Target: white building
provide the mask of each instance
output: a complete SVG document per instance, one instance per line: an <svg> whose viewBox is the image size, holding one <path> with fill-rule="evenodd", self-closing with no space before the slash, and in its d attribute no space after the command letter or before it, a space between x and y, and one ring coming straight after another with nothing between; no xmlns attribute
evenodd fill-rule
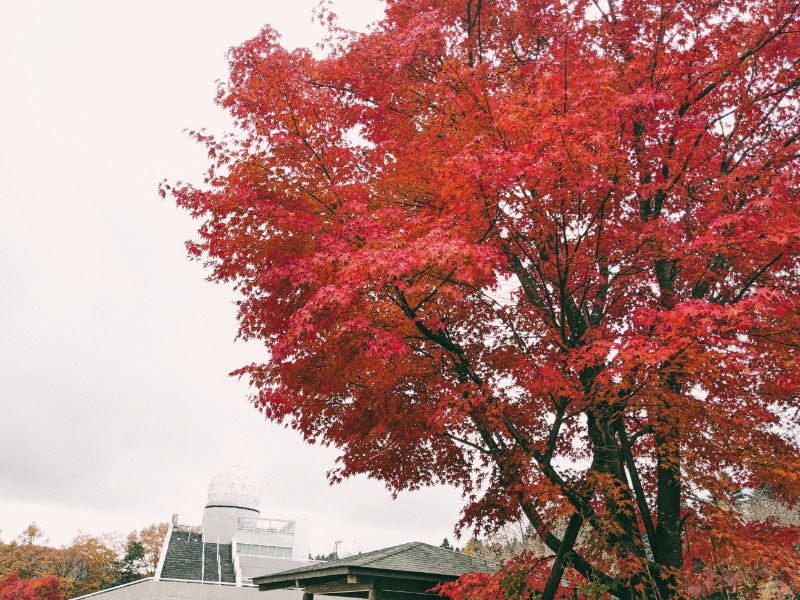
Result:
<svg viewBox="0 0 800 600"><path fill-rule="evenodd" d="M309 561L310 539L310 521L299 519L278 519L261 517L260 509L262 488L258 479L250 470L239 467L232 467L215 476L209 486L208 501L205 507L201 527L178 525L177 516L173 517L155 577L157 581L164 580L197 581L240 585L251 583L252 577L307 565Z"/></svg>
<svg viewBox="0 0 800 600"><path fill-rule="evenodd" d="M309 559L310 541L310 522L302 519L279 519L262 517L260 510L262 489L259 479L250 471L240 467L232 467L215 476L210 483L201 526L179 525L178 516L174 514L165 538L155 576L81 597L106 596L101 600L174 600L178 598L192 600L299 600L302 596L301 591L281 590L259 595L257 587L252 584L252 578L312 564Z"/></svg>

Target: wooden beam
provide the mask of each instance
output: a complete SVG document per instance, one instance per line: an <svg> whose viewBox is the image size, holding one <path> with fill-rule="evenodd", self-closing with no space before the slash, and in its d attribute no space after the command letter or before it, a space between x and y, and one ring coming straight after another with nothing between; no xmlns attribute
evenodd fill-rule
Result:
<svg viewBox="0 0 800 600"><path fill-rule="evenodd" d="M390 591L396 591L405 593L424 594L441 582L405 580L396 580L380 578L374 578L374 585L385 592Z"/></svg>
<svg viewBox="0 0 800 600"><path fill-rule="evenodd" d="M382 589L380 592L381 600L443 600L441 597L435 594L422 593L409 590L394 590ZM324 591L325 595L341 598L359 598L363 600L368 600L370 591L366 586L359 589L354 589L358 586L352 586L351 588L334 590L329 588ZM321 595L323 592L314 587L314 592ZM305 592L310 593L307 587Z"/></svg>
<svg viewBox="0 0 800 600"><path fill-rule="evenodd" d="M396 579L404 581L410 581L414 580L422 582L432 582L431 587L443 582L456 580L460 576L454 575L423 573L417 573L368 568L355 566L349 568L349 572L358 575L364 575L385 580Z"/></svg>
<svg viewBox="0 0 800 600"><path fill-rule="evenodd" d="M365 597L370 589L374 589L382 593L382 600L387 600L387 594L393 594L398 593L403 594L426 595L435 596L435 594L427 592L437 584L431 582L413 581L405 581L386 579L374 579L361 576L355 577L348 576L347 582L341 579L327 582L300 582L307 592L319 594L344 595ZM358 582L349 583L354 580Z"/></svg>
<svg viewBox="0 0 800 600"><path fill-rule="evenodd" d="M325 595L339 598L359 598L363 599L367 598L368 594L367 588L362 590L351 591L337 592L330 592ZM384 596L384 600L387 600L385 594Z"/></svg>
<svg viewBox="0 0 800 600"><path fill-rule="evenodd" d="M306 591L321 594L331 594L351 592L366 592L369 588L369 584L368 582L356 584L352 584L337 582L329 582L331 583L306 584L305 587Z"/></svg>
<svg viewBox="0 0 800 600"><path fill-rule="evenodd" d="M412 592L406 592L383 590L382 593L382 600L442 600L442 597L435 594L419 594Z"/></svg>

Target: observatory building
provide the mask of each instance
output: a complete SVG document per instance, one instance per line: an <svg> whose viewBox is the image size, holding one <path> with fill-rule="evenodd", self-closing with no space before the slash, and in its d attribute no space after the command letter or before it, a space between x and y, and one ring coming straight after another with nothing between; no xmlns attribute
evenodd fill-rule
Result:
<svg viewBox="0 0 800 600"><path fill-rule="evenodd" d="M281 519L262 517L260 510L262 491L261 483L254 473L241 467L232 467L215 476L211 481L201 524L193 526L181 524L177 515L173 515L165 538L155 576L91 594L85 598L102 595L104 600L300 600L303 592L296 590L279 590L266 596L252 583L252 578L315 564L309 559L310 541L310 522L302 519Z"/></svg>
<svg viewBox="0 0 800 600"><path fill-rule="evenodd" d="M225 583L239 586L252 584L252 577L307 565L310 547L310 529L308 520L266 518L261 516L260 509L262 490L259 479L250 471L241 467L232 467L215 476L208 487L208 501L204 510L202 524L198 527L179 524L177 514L173 516L154 580L171 580Z"/></svg>

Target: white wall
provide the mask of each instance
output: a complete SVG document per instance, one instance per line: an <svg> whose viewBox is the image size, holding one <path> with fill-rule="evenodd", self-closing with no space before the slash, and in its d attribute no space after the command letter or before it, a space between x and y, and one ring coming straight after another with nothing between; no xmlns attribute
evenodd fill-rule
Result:
<svg viewBox="0 0 800 600"><path fill-rule="evenodd" d="M302 590L279 590L263 592L259 592L257 588L251 587L240 588L229 585L222 585L148 580L118 588L113 588L92 596L91 600L171 600L175 599L196 600L302 600Z"/></svg>

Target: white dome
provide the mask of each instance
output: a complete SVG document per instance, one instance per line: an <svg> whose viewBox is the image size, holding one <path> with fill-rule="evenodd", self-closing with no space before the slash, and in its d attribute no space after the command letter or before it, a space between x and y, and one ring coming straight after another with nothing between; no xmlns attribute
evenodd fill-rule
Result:
<svg viewBox="0 0 800 600"><path fill-rule="evenodd" d="M262 488L259 478L251 470L238 466L227 469L213 478L208 488L208 506L219 506L248 508L258 510L261 502Z"/></svg>
<svg viewBox="0 0 800 600"><path fill-rule="evenodd" d="M340 559L346 558L358 554L358 548L356 543L352 541L344 541L339 543L337 547L337 557Z"/></svg>

